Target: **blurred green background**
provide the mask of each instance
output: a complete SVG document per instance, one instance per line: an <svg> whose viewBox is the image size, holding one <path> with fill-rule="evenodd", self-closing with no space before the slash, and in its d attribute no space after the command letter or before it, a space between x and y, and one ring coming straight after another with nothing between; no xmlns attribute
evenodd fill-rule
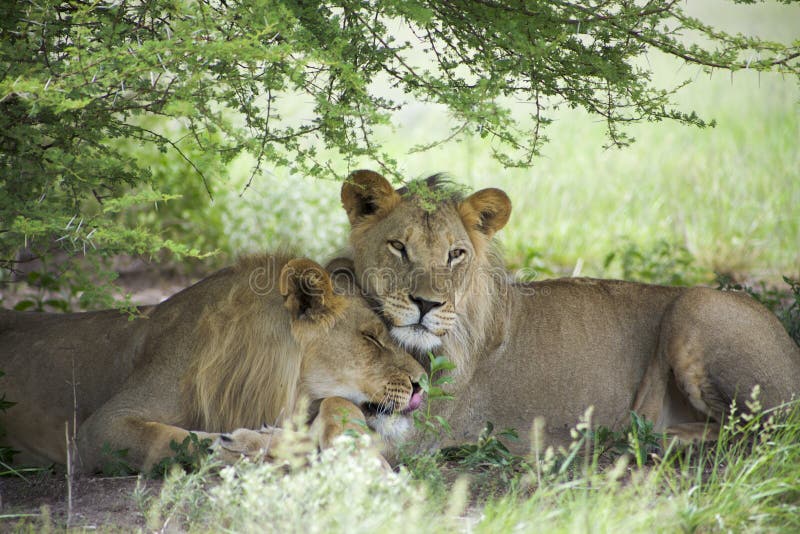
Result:
<svg viewBox="0 0 800 534"><path fill-rule="evenodd" d="M434 106L410 105L397 116L396 131L383 133L384 147L397 158L407 180L442 171L472 188L500 187L509 194L515 207L509 224L500 235L511 268L532 267L539 277L576 272L592 276L631 276L629 261L658 261L686 271L675 280L649 276L653 281L708 282L716 271L762 280L779 280L779 274L798 275L800 267L800 89L794 80L750 71L708 73L671 58L651 53L647 58L657 82L669 86L693 79L675 98L682 111L696 111L702 118L717 121L717 127L702 130L670 123L638 124L628 129L637 142L625 149L605 149L604 124L582 112L562 109L545 132L550 139L531 169L505 169L491 157L492 139L471 138L421 153L407 153L413 146L446 137L452 124L445 112ZM155 152L138 156L148 159L165 193L183 193L183 198L137 214L141 219L158 220L165 231L206 250L220 250L215 263L225 263L238 254L287 246L322 261L346 246L347 222L339 203L339 183L290 176L284 169L265 168L246 189L253 162L244 157L215 172L214 201L210 201L200 182L178 157ZM723 29L788 42L800 38L800 6L740 6L706 0L687 3L688 12ZM352 168L377 168L373 162L361 161Z"/></svg>

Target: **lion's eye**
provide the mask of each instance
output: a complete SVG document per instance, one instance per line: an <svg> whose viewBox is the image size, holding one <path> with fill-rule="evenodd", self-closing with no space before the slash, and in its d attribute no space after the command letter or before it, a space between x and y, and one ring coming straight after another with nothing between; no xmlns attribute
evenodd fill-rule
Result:
<svg viewBox="0 0 800 534"><path fill-rule="evenodd" d="M368 333L364 332L366 333L362 333L362 336L369 341L375 345L379 348L384 349L383 345L380 341L375 335Z"/></svg>
<svg viewBox="0 0 800 534"><path fill-rule="evenodd" d="M391 240L387 242L391 251L397 255L402 256L400 257L406 258L407 254L405 245L401 242L397 240Z"/></svg>
<svg viewBox="0 0 800 534"><path fill-rule="evenodd" d="M450 251L448 257L448 264L453 265L461 261L465 257L466 253L465 249L459 248L455 248Z"/></svg>

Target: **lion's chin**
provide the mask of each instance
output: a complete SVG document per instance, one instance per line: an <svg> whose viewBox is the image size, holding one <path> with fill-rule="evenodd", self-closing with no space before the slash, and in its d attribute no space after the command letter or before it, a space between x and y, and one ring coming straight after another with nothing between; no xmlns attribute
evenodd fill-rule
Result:
<svg viewBox="0 0 800 534"><path fill-rule="evenodd" d="M381 436L386 443L398 444L404 440L408 435L410 430L412 429L411 416L397 413L391 414L383 414L371 416L367 415L367 425Z"/></svg>
<svg viewBox="0 0 800 534"><path fill-rule="evenodd" d="M409 351L416 351L424 354L439 348L442 343L440 338L432 333L423 326L419 325L412 325L408 326L395 326L391 328L391 335L403 348Z"/></svg>

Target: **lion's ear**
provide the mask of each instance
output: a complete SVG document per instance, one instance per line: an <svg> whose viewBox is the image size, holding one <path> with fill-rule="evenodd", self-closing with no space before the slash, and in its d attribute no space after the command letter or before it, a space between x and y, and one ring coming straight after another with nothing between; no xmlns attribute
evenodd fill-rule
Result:
<svg viewBox="0 0 800 534"><path fill-rule="evenodd" d="M466 228L470 231L476 230L490 237L505 226L510 216L512 206L509 198L504 191L494 188L487 188L474 193L459 204L458 209Z"/></svg>
<svg viewBox="0 0 800 534"><path fill-rule="evenodd" d="M396 192L389 181L381 175L375 172L367 170L357 170L350 174L344 183L341 190L341 201L347 213L351 226L359 222L362 218L372 215L384 215L393 209L401 199L400 195Z"/></svg>
<svg viewBox="0 0 800 534"><path fill-rule="evenodd" d="M345 304L342 297L334 293L330 277L326 271L318 264L308 259L292 259L283 268L280 275L280 291L284 299L284 305L291 315L292 320L305 320L315 322L323 321L331 325Z"/></svg>

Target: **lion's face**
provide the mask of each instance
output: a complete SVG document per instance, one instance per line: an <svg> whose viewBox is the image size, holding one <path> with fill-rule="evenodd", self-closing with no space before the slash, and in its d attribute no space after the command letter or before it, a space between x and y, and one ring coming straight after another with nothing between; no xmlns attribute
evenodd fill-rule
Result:
<svg viewBox="0 0 800 534"><path fill-rule="evenodd" d="M495 276L486 257L489 240L493 234L505 224L510 213L510 202L503 191L495 189L482 190L462 200L456 196L437 201L433 210L417 197L394 190L384 178L369 171L356 171L342 188L342 199L353 229L351 236L355 272L362 289L375 301L393 336L403 347L421 353L435 350L440 346L442 338L453 330L476 276Z"/></svg>
<svg viewBox="0 0 800 534"><path fill-rule="evenodd" d="M411 355L399 348L392 340L386 327L360 297L349 297L347 306L330 330L308 343L303 359L302 378L303 389L312 400L333 397L343 397L362 408L371 427L383 433L410 416L422 401L419 382L424 370ZM386 418L394 419L392 424L387 423Z"/></svg>
<svg viewBox="0 0 800 534"><path fill-rule="evenodd" d="M416 202L404 202L353 240L355 269L359 275L359 282L368 295L374 296L380 305L379 309L390 328L392 336L404 347L425 352L437 349L441 343L440 338L453 327L459 302L463 296L467 278L474 264L475 249L453 205L449 205L432 213L427 213Z"/></svg>
<svg viewBox="0 0 800 534"><path fill-rule="evenodd" d="M419 381L425 371L412 356L398 347L392 340L386 327L360 295L335 292L326 272L320 267L303 265L302 270L288 276L283 288L287 306L293 317L292 332L303 353L301 373L301 391L312 401L333 397L342 397L361 407L367 417L368 424L386 437L401 433L408 425L411 413L421 404L422 396ZM290 266L298 266L290 261Z"/></svg>

